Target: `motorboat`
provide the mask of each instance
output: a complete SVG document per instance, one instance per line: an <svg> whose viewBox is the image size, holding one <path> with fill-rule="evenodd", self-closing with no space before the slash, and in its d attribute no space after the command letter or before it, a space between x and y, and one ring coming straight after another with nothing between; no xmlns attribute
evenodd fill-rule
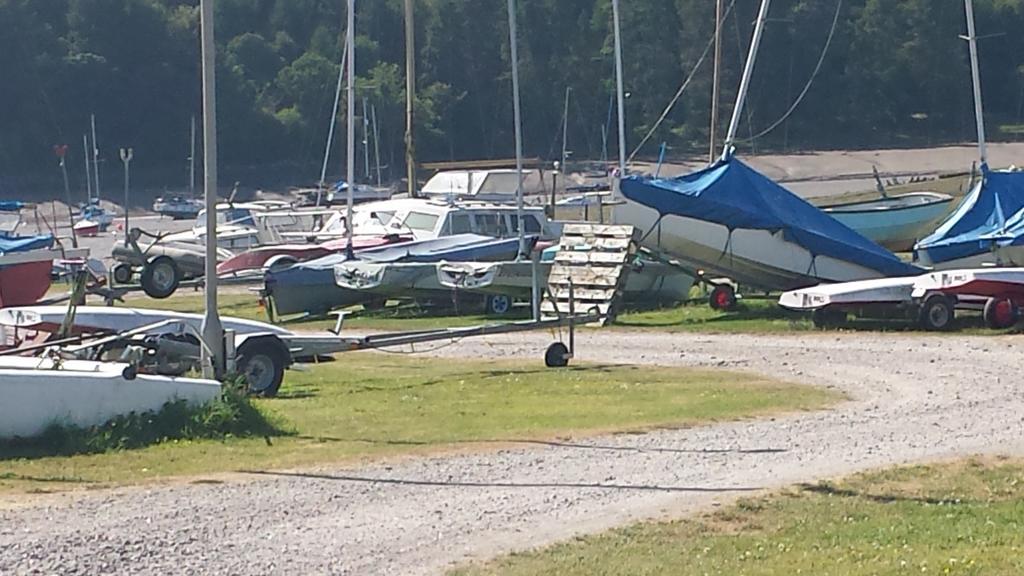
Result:
<svg viewBox="0 0 1024 576"><path fill-rule="evenodd" d="M262 294L267 300L273 317L282 317L300 313L323 314L335 308L359 303L374 298L371 292L343 288L336 283L336 267L349 261L345 253L336 253L278 270L267 270ZM358 253L358 260L378 263L397 262L435 262L443 260L476 260L491 261L512 259L517 253L519 248L518 238L497 239L475 234L459 234L428 240L419 240L367 249Z"/></svg>
<svg viewBox="0 0 1024 576"><path fill-rule="evenodd" d="M643 232L641 244L655 251L668 254L690 268L715 276L727 277L743 285L769 290L789 290L824 283L921 274L920 268L903 262L894 255L751 168L730 153L704 170L674 178L627 177L620 182L625 203L614 210L617 223L634 225Z"/></svg>
<svg viewBox="0 0 1024 576"><path fill-rule="evenodd" d="M915 261L922 266L945 269L969 268L985 266L1024 266L1024 172L1012 170L992 170L982 163L980 179L952 213L934 232L917 243L914 248Z"/></svg>
<svg viewBox="0 0 1024 576"><path fill-rule="evenodd" d="M80 218L73 226L74 233L78 236L89 237L93 237L106 230L113 221L114 215L99 205L99 200L94 199L90 202L83 205L80 212Z"/></svg>
<svg viewBox="0 0 1024 576"><path fill-rule="evenodd" d="M119 415L159 410L168 402L179 400L195 405L206 403L220 397L221 383L211 380L153 375L138 375L126 364L78 360L56 360L51 358L6 356L0 358L0 392L5 400L0 405L0 438L27 438L40 435L51 425L60 424L84 427L101 425Z"/></svg>
<svg viewBox="0 0 1024 576"><path fill-rule="evenodd" d="M260 246L232 256L218 264L217 270L219 276L236 276L256 271L262 272L270 268L279 268L322 257L329 254L344 251L348 245L347 239L342 238L315 244L275 244ZM359 251L412 240L412 235L394 234L353 236L353 251Z"/></svg>
<svg viewBox="0 0 1024 576"><path fill-rule="evenodd" d="M188 219L194 219L204 207L203 201L197 198L178 195L158 197L154 202L153 207L153 211L163 216L167 216L175 220Z"/></svg>
<svg viewBox="0 0 1024 576"><path fill-rule="evenodd" d="M327 188L316 187L308 188L301 188L293 191L299 197L298 206L334 206L347 204L348 185L344 180L340 180ZM353 204L390 200L395 191L389 188L375 187L356 183L352 190Z"/></svg>
<svg viewBox="0 0 1024 576"><path fill-rule="evenodd" d="M519 172L514 169L487 169L451 170L441 171L430 177L420 190L425 197L446 200L459 199L464 200L492 201L510 203L515 201L519 183ZM522 187L524 196L547 196L550 187L544 181L544 173L539 170L522 170Z"/></svg>
<svg viewBox="0 0 1024 576"><path fill-rule="evenodd" d="M823 206L822 210L841 223L887 249L895 252L910 251L916 242L934 230L935 226L950 210L953 198L951 195L928 191L922 191L883 197L872 200Z"/></svg>

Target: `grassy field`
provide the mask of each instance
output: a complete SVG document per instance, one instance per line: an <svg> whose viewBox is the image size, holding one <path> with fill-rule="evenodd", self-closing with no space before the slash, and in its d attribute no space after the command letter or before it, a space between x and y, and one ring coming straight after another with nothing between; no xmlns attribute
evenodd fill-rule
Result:
<svg viewBox="0 0 1024 576"><path fill-rule="evenodd" d="M623 366L586 366L549 371L539 362L468 362L355 352L304 372L290 372L278 399L256 400L256 404L283 433L265 437L194 441L173 441L141 449L65 457L0 451L0 491L35 491L132 483L171 476L260 469L289 468L429 451L480 448L489 444L695 424L795 410L817 409L839 399L833 393L809 387L784 384L735 373Z"/></svg>
<svg viewBox="0 0 1024 576"><path fill-rule="evenodd" d="M798 487L768 497L742 500L737 504L695 520L640 524L537 551L512 555L483 566L468 567L454 572L463 576L490 574L515 575L557 574L561 576L612 574L676 575L774 575L811 574L818 575L981 574L1014 575L1024 573L1024 460L970 460L962 462L901 468L861 475L845 480Z"/></svg>

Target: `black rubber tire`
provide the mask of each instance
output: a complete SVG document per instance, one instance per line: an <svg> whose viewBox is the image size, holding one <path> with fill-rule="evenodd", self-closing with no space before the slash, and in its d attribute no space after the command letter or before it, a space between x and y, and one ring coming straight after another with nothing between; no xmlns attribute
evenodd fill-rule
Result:
<svg viewBox="0 0 1024 576"><path fill-rule="evenodd" d="M131 265L124 263L119 263L112 268L112 276L115 283L120 284L127 284L131 282L134 272Z"/></svg>
<svg viewBox="0 0 1024 576"><path fill-rule="evenodd" d="M172 295L178 288L181 278L181 274L174 260L167 256L158 256L146 264L141 274L140 281L144 292L150 297L156 299L165 299Z"/></svg>
<svg viewBox="0 0 1024 576"><path fill-rule="evenodd" d="M486 314L500 316L508 314L512 309L512 297L505 295L488 295L486 299Z"/></svg>
<svg viewBox="0 0 1024 576"><path fill-rule="evenodd" d="M236 363L238 374L245 378L248 391L252 395L268 397L276 396L282 384L287 361L282 356L281 350L271 342L266 340L255 340L246 342L239 348Z"/></svg>
<svg viewBox="0 0 1024 576"><path fill-rule="evenodd" d="M713 288L709 296L709 306L715 310L722 310L727 311L735 308L737 301L734 288L730 285L726 284L719 284Z"/></svg>
<svg viewBox="0 0 1024 576"><path fill-rule="evenodd" d="M569 351L567 346L561 342L553 342L546 350L544 359L546 367L553 368L564 367L568 365L569 361Z"/></svg>
<svg viewBox="0 0 1024 576"><path fill-rule="evenodd" d="M842 324L847 320L847 313L840 310L825 308L821 308L812 311L812 321L815 327L820 329L833 328Z"/></svg>
<svg viewBox="0 0 1024 576"><path fill-rule="evenodd" d="M986 326L991 329L1000 330L1011 328L1020 320L1020 310L1018 306L1009 299L997 298L992 297L987 300L984 309L983 316Z"/></svg>
<svg viewBox="0 0 1024 576"><path fill-rule="evenodd" d="M944 295L940 294L933 294L926 297L919 310L919 320L920 324L925 330L934 331L946 331L951 329L955 315L955 309L953 301Z"/></svg>

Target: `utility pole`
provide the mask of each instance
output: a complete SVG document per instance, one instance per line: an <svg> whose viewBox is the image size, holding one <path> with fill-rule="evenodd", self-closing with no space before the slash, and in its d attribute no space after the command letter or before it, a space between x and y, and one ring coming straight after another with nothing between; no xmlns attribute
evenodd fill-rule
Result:
<svg viewBox="0 0 1024 576"><path fill-rule="evenodd" d="M406 125L405 140L406 150L407 186L410 197L418 197L418 184L416 178L415 142L414 137L414 107L416 83L415 78L415 35L414 12L414 0L405 0L405 24L406 58Z"/></svg>
<svg viewBox="0 0 1024 576"><path fill-rule="evenodd" d="M216 85L213 0L201 0L202 76L203 84L204 187L206 215L205 276L205 310L202 328L203 338L209 350L208 362L203 362L204 377L222 377L225 366L223 327L219 316L217 292L217 148L216 117Z"/></svg>
<svg viewBox="0 0 1024 576"><path fill-rule="evenodd" d="M709 162L714 162L717 154L717 146L716 142L719 112L720 88L721 44L721 30L723 6L723 0L716 0L716 14L714 44L713 78L712 91L712 99L710 129Z"/></svg>
<svg viewBox="0 0 1024 576"><path fill-rule="evenodd" d="M127 248L129 244L129 194L130 186L129 165L133 157L133 148L120 148L119 154L124 167L124 202L123 206L124 212L124 244Z"/></svg>

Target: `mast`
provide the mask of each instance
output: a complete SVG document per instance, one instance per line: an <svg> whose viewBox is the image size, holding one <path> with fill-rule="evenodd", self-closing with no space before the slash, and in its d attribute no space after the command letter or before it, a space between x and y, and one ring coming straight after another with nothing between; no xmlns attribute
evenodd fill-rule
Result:
<svg viewBox="0 0 1024 576"><path fill-rule="evenodd" d="M98 164L99 149L96 134L96 129L95 114L91 114L91 126L93 150L93 173L95 181L95 184L94 188L96 196L96 200L99 201L100 197L100 180Z"/></svg>
<svg viewBox="0 0 1024 576"><path fill-rule="evenodd" d="M206 219L205 266L205 308L202 326L203 339L209 348L210 359L209 366L204 361L203 368L206 376L220 376L224 369L224 336L218 310L217 284L217 154L216 109L216 84L213 0L201 0L202 88L203 100L204 179Z"/></svg>
<svg viewBox="0 0 1024 576"><path fill-rule="evenodd" d="M83 140L86 176L87 192L87 204L91 203L92 197L92 185L90 163L90 155L89 143L87 134L83 134Z"/></svg>
<svg viewBox="0 0 1024 576"><path fill-rule="evenodd" d="M413 0L405 0L405 30L406 52L406 130L405 134L407 181L408 192L411 197L418 197L418 185L416 177L415 141L414 136L414 108L416 84L415 79L415 40L414 7Z"/></svg>
<svg viewBox="0 0 1024 576"><path fill-rule="evenodd" d="M190 172L189 183L190 200L195 198L195 165L196 143L196 119L193 113L191 120L191 134L190 145L189 168Z"/></svg>
<svg viewBox="0 0 1024 576"><path fill-rule="evenodd" d="M346 32L343 48L342 58L339 67L339 71L329 128L320 177L318 181L317 200L316 204L319 208L321 201L321 196L325 190L327 170L334 137L338 110L340 103L341 94L344 86L343 81L345 75L348 45L347 36Z"/></svg>
<svg viewBox="0 0 1024 576"><path fill-rule="evenodd" d="M626 174L626 146L623 79L620 22L619 5L619 0L612 0L613 14L614 40L616 83L618 126L619 170L619 178L624 178Z"/></svg>
<svg viewBox="0 0 1024 576"><path fill-rule="evenodd" d="M568 120L571 86L566 86L563 114L563 132L561 156L561 169L565 172L566 170L567 154L567 140Z"/></svg>
<svg viewBox="0 0 1024 576"><path fill-rule="evenodd" d="M526 256L523 215L524 202L523 195L523 170L522 147L521 114L519 88L517 34L515 0L508 0L507 4L508 8L510 43L510 53L512 73L514 122L517 181L516 197L517 203L517 230L519 241L519 250L517 256L518 261Z"/></svg>
<svg viewBox="0 0 1024 576"><path fill-rule="evenodd" d="M371 182L369 143L369 134L370 130L368 108L366 97L362 99L362 115L363 135L362 142L364 154L364 174L367 182Z"/></svg>
<svg viewBox="0 0 1024 576"><path fill-rule="evenodd" d="M983 112L980 77L977 49L977 37L975 29L972 0L965 0L965 10L967 23L968 35L960 37L969 42L975 110L977 129L978 146L981 165L987 167L987 150Z"/></svg>
<svg viewBox="0 0 1024 576"><path fill-rule="evenodd" d="M372 128L373 134L376 177L377 186L380 187L382 182L381 166L380 161L379 136L379 132L375 104L371 104Z"/></svg>
<svg viewBox="0 0 1024 576"><path fill-rule="evenodd" d="M716 0L716 13L714 44L714 53L711 114L710 129L709 162L714 162L717 150L716 142L719 113L720 87L721 49L721 32L723 5L723 0Z"/></svg>
<svg viewBox="0 0 1024 576"><path fill-rule="evenodd" d="M771 0L762 0L754 30L753 37L743 73L731 119L724 145L723 157L727 156L733 143L741 116L758 50L762 36L768 10Z"/></svg>
<svg viewBox="0 0 1024 576"><path fill-rule="evenodd" d="M355 0L348 0L347 29L347 69L348 73L347 84L347 173L346 177L347 185L346 237L347 241L346 253L348 258L353 258L353 215L354 193L355 148L354 108L355 104L354 79L354 68Z"/></svg>

